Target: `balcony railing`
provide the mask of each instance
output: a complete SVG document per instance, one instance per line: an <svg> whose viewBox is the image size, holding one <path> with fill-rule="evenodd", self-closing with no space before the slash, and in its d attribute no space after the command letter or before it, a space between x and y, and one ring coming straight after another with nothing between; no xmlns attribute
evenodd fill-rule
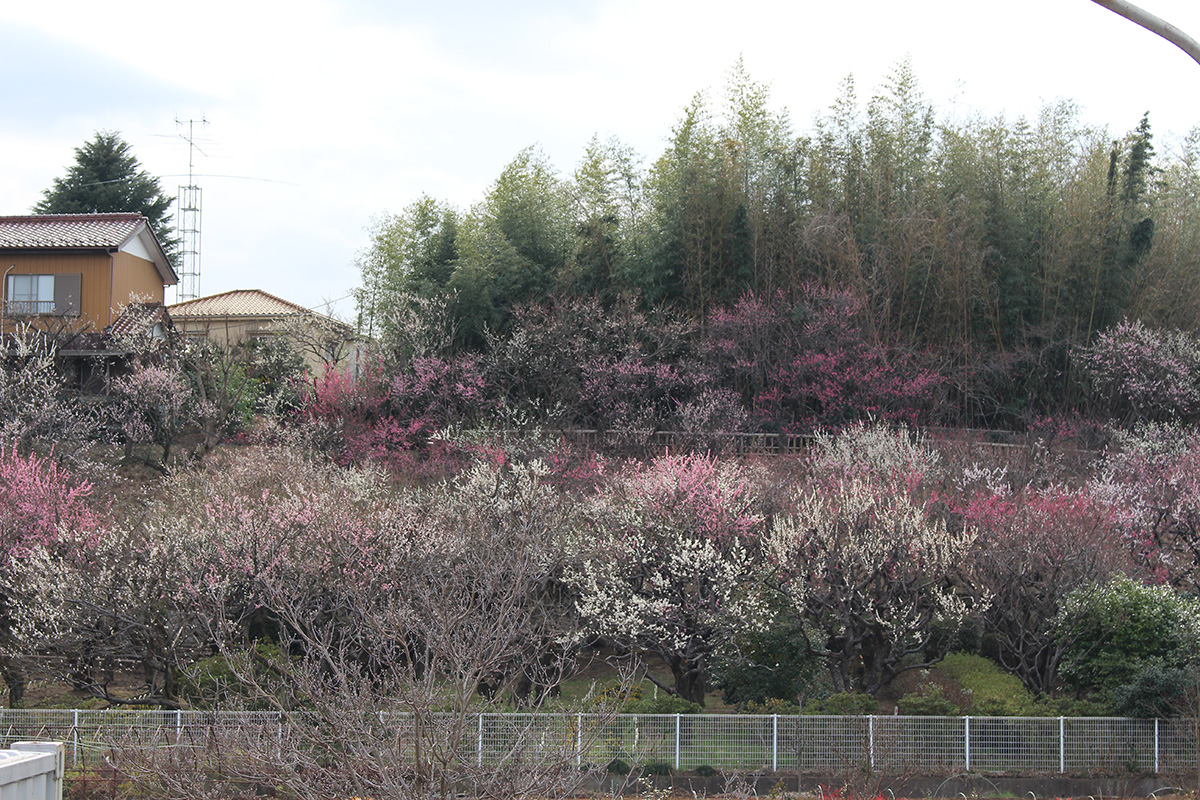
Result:
<svg viewBox="0 0 1200 800"><path fill-rule="evenodd" d="M11 316L31 316L52 314L55 309L55 302L51 300L9 300L4 303L5 314Z"/></svg>

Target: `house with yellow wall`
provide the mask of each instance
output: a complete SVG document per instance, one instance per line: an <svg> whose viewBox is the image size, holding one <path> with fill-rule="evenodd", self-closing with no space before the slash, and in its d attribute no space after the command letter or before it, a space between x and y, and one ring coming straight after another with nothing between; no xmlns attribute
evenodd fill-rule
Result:
<svg viewBox="0 0 1200 800"><path fill-rule="evenodd" d="M176 332L186 338L207 340L226 347L235 346L252 340L261 342L278 337L286 338L303 358L307 368L314 372L332 366L356 365L361 344L352 327L336 319L291 302L260 289L239 289L185 301L168 307L168 311Z"/></svg>
<svg viewBox="0 0 1200 800"><path fill-rule="evenodd" d="M166 287L178 283L178 277L146 218L139 213L97 213L17 216L0 216L0 269L3 273L0 330L10 331L19 323L43 329L68 327L80 331L104 332L127 306L137 303L164 304Z"/></svg>

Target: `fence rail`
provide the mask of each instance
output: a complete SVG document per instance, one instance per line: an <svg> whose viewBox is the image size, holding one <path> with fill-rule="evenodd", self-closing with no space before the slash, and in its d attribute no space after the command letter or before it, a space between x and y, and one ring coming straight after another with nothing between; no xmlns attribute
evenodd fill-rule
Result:
<svg viewBox="0 0 1200 800"><path fill-rule="evenodd" d="M1091 774L1176 773L1197 768L1196 720L1181 719L734 715L626 715L610 716L506 713L480 715L471 719L472 735L463 738L460 757L483 765L504 762L519 754L569 753L580 764L607 764L618 758L635 767L659 761L681 771L706 766L720 769L791 771L814 774L855 770L993 774ZM287 747L293 717L267 712L220 712L113 710L0 710L0 745L33 738L63 741L71 766L98 762L107 753L120 747L197 745L225 735L274 747ZM379 721L404 740L408 717L402 714L378 714Z"/></svg>

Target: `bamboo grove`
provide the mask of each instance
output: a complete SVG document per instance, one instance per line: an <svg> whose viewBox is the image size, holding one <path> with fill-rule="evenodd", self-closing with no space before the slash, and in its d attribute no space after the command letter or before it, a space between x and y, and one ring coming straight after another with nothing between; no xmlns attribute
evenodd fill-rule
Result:
<svg viewBox="0 0 1200 800"><path fill-rule="evenodd" d="M427 196L374 222L369 246L361 254L360 322L365 333L385 333L405 297L447 297L457 350L485 350L488 335L509 330L516 310L554 298L594 298L606 307L631 296L643 310L664 309L703 324L712 313L746 295L792 298L815 287L849 293L863 306L858 322L869 339L891 351L908 353L955 380L958 423L1011 426L1033 412L1051 413L1071 405L1077 382L1070 375L1069 353L1126 318L1156 328L1195 330L1200 320L1200 130L1157 148L1148 113L1124 136L1086 124L1070 101L1045 106L1034 119L939 117L907 62L897 65L883 87L864 103L847 77L836 100L800 134L786 111L775 109L767 86L752 79L738 62L717 100L701 93L684 109L664 151L649 165L620 141L592 139L571 175L560 175L537 147L519 152L475 206L464 210Z"/></svg>

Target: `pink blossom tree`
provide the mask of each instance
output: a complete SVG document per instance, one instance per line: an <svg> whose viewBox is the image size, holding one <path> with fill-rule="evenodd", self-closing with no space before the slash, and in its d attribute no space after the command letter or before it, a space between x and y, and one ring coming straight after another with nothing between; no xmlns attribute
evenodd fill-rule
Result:
<svg viewBox="0 0 1200 800"><path fill-rule="evenodd" d="M1106 501L1114 510L1115 520L1132 549L1143 554L1148 568L1157 573L1157 577L1189 590L1200 584L1200 432L1172 424L1146 424L1119 435L1090 485L1091 491Z"/></svg>
<svg viewBox="0 0 1200 800"><path fill-rule="evenodd" d="M1073 644L1072 638L1054 624L1068 597L1074 592L1106 583L1112 576L1136 570L1132 549L1118 525L1113 507L1087 489L1071 489L1055 486L1042 489L983 491L972 496L961 510L962 523L978 533L969 554L971 586L991 600L981 614L982 630L1000 664L1017 675L1031 692L1045 695L1056 689L1063 658Z"/></svg>
<svg viewBox="0 0 1200 800"><path fill-rule="evenodd" d="M126 458L131 457L136 445L154 445L161 448L161 465L164 469L170 460L172 447L192 420L196 405L196 399L186 379L177 368L161 364L136 364L131 372L114 380L111 386L111 395L114 401L111 410L124 441Z"/></svg>
<svg viewBox="0 0 1200 800"><path fill-rule="evenodd" d="M821 427L842 427L854 421L871 418L912 424L927 419L943 382L941 377L909 354L886 349L862 328L866 315L862 301L850 293L810 284L802 286L793 299L780 294L765 298L746 295L731 307L711 313L704 353L717 376L740 393L754 411L761 425L806 433Z"/></svg>
<svg viewBox="0 0 1200 800"><path fill-rule="evenodd" d="M391 375L382 359L367 360L357 374L345 369L329 369L312 381L301 411L312 440L345 466L370 460L397 466L414 467L416 454L431 448L435 433L451 425L464 425L485 415L494 402L476 356L464 355L450 358L424 356L411 358L404 368Z"/></svg>
<svg viewBox="0 0 1200 800"><path fill-rule="evenodd" d="M29 559L31 552L41 549L57 549L63 541L92 542L100 529L100 516L90 503L93 487L88 481L75 479L54 460L33 454L21 455L15 443L0 450L0 604L0 669L9 688L10 703L14 708L21 703L25 685L25 669L12 631L20 618L19 606L29 587L21 580L19 566Z"/></svg>
<svg viewBox="0 0 1200 800"><path fill-rule="evenodd" d="M1089 399L1096 412L1124 423L1139 421L1187 421L1195 418L1200 411L1200 338L1183 331L1154 330L1138 320L1126 320L1099 334L1091 345L1074 351L1073 355L1083 373L1090 395Z"/></svg>

